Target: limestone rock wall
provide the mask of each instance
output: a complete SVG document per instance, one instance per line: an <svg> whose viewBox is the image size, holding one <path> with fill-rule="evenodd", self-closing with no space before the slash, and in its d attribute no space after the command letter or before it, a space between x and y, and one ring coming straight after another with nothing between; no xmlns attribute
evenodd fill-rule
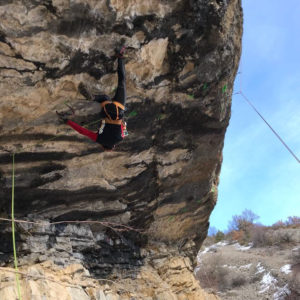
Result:
<svg viewBox="0 0 300 300"><path fill-rule="evenodd" d="M126 272L138 274L146 264L163 250L175 256L194 260L197 249L206 236L209 216L217 200L218 178L221 166L224 135L230 118L231 94L241 52L242 16L240 0L168 0L164 1L112 0L8 0L0 2L0 199L0 218L10 218L12 160L11 153L15 152L15 214L18 219L43 222L43 226L22 223L17 226L17 245L21 264L36 263L50 259L57 264L81 263L95 276L124 279ZM101 152L99 145L93 143L66 126L59 124L54 110L68 110L66 103L76 110L75 121L97 131L100 107L80 93L79 84L84 83L91 94L106 93L112 96L117 83L116 63L112 56L121 38L127 44L126 77L128 92L126 117L129 135L113 152ZM10 223L0 221L0 262L6 266L12 259ZM139 229L123 231L97 224L49 224L64 220L98 221L122 224Z"/></svg>
<svg viewBox="0 0 300 300"><path fill-rule="evenodd" d="M23 300L42 299L56 299L67 300L71 299L86 300L125 300L138 299L149 300L153 299L164 300L218 300L219 298L213 294L209 294L201 290L198 284L190 271L190 267L184 259L175 257L162 264L156 269L148 265L142 267L139 275L133 280L125 278L121 284L113 280L99 279L92 278L88 270L79 264L71 264L64 268L58 266L49 261L24 267L19 270L21 295ZM11 268L0 268L1 296L1 300L8 300L17 299L18 292L15 282L15 271ZM162 271L166 275L161 275Z"/></svg>

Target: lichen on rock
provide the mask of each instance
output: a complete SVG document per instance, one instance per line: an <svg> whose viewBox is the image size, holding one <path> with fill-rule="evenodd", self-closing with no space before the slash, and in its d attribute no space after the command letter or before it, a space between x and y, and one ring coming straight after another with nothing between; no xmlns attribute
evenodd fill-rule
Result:
<svg viewBox="0 0 300 300"><path fill-rule="evenodd" d="M117 1L75 0L32 1L10 0L0 2L0 130L0 200L1 218L10 218L11 174L11 153L15 152L15 214L17 219L44 223L40 225L17 223L17 249L22 270L48 260L63 268L75 263L85 267L94 279L101 278L130 286L137 291L130 296L139 299L202 299L200 287L193 278L192 267L198 250L207 233L210 213L215 206L225 132L229 122L232 90L241 52L242 13L240 0ZM129 136L112 153L102 152L100 148L65 125L59 124L55 111L68 110L66 103L75 109L75 121L97 131L100 107L80 93L80 85L84 84L92 95L103 93L113 95L117 80L115 59L111 57L122 38L128 47L125 60L127 89L127 110L125 114L128 125ZM11 231L9 223L0 221L0 260L2 266L9 267L12 261ZM88 299L101 299L106 290L98 286L99 291L89 293L87 288L83 291ZM55 223L62 221L99 221L103 224ZM129 227L121 232L118 226L105 226L105 224L121 224ZM120 296L120 289L114 288L111 293L116 293L115 299ZM32 283L30 288L36 291L42 288Z"/></svg>

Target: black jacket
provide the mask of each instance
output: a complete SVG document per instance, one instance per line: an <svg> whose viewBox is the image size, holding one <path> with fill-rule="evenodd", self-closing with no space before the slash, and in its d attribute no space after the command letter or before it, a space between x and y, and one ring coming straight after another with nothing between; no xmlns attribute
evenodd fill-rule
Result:
<svg viewBox="0 0 300 300"><path fill-rule="evenodd" d="M104 131L100 134L98 134L97 141L99 143L105 148L108 149L113 149L114 145L118 143L123 140L123 129L121 125L109 124L105 124ZM107 104L106 104L105 108L108 114L108 115L106 115L105 111L102 109L100 113L100 118L103 119L107 118L109 114L109 116L114 120L117 118L117 109L114 103L109 104L111 103ZM107 95L97 95L94 100L100 104L105 101L110 99ZM120 108L118 111L118 119L122 119L124 115L124 111ZM100 128L102 124L101 122L100 126Z"/></svg>
<svg viewBox="0 0 300 300"><path fill-rule="evenodd" d="M109 124L105 124L105 126L103 132L100 134L98 134L97 141L99 143L106 149L113 149L116 144L123 140L122 133L122 129L121 125Z"/></svg>

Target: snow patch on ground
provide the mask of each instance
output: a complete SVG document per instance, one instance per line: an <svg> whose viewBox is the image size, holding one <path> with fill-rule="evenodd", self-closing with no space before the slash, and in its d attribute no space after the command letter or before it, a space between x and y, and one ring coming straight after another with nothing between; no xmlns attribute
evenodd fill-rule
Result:
<svg viewBox="0 0 300 300"><path fill-rule="evenodd" d="M257 265L257 272L255 274L263 273L265 270L263 266L262 267L261 263L260 261Z"/></svg>
<svg viewBox="0 0 300 300"><path fill-rule="evenodd" d="M250 269L252 265L252 263L249 264L240 266L239 269Z"/></svg>
<svg viewBox="0 0 300 300"><path fill-rule="evenodd" d="M194 274L196 274L200 269L201 268L199 264L201 264L202 260L202 256L203 256L207 253L211 252L212 253L217 252L217 249L228 245L230 243L227 241L221 241L208 247L205 247L204 250L198 252L197 259L198 265L194 270Z"/></svg>
<svg viewBox="0 0 300 300"><path fill-rule="evenodd" d="M291 269L291 265L289 264L285 265L284 266L280 268L280 271L286 274L288 274L292 272Z"/></svg>
<svg viewBox="0 0 300 300"><path fill-rule="evenodd" d="M273 298L275 300L283 300L287 297L286 296L290 294L291 292L288 287L288 285L287 283L284 287L280 288L279 287L276 293L274 293Z"/></svg>
<svg viewBox="0 0 300 300"><path fill-rule="evenodd" d="M254 274L264 273L264 274L260 283L261 287L260 291L258 293L260 294L265 293L269 291L269 289L274 289L272 290L276 291L273 296L273 300L284 300L288 294L289 295L291 293L288 287L288 284L282 287L278 287L277 285L278 281L272 276L270 272L267 273L266 269L262 266L261 262L259 262L256 267L257 267L257 272ZM285 272L291 272L290 269L290 265L284 265L280 270L286 274L289 274Z"/></svg>
<svg viewBox="0 0 300 300"><path fill-rule="evenodd" d="M238 243L234 244L234 245L236 248L237 249L241 251L246 251L253 247L253 243L249 243L248 246L242 246Z"/></svg>
<svg viewBox="0 0 300 300"><path fill-rule="evenodd" d="M268 272L266 275L265 273L260 283L261 285L261 290L259 291L260 295L262 293L264 293L270 289L271 287L276 288L277 280Z"/></svg>
<svg viewBox="0 0 300 300"><path fill-rule="evenodd" d="M225 265L227 264L223 265L223 267L231 269L237 269L237 266L235 266Z"/></svg>
<svg viewBox="0 0 300 300"><path fill-rule="evenodd" d="M227 241L221 241L216 244L217 245L220 247L228 245L230 243Z"/></svg>
<svg viewBox="0 0 300 300"><path fill-rule="evenodd" d="M198 262L201 262L201 256L202 256L207 253L212 252L217 252L217 249L225 246L229 244L229 242L227 241L222 241L220 242L219 242L208 247L205 247L203 251L199 251L197 257Z"/></svg>
<svg viewBox="0 0 300 300"><path fill-rule="evenodd" d="M290 282L292 271L292 263L290 262L294 255L298 255L300 243L291 247L285 248L274 246L263 248L255 247L251 244L242 245L236 241L226 242L222 242L209 246L204 246L198 254L201 259L197 269L201 272L202 264L203 266L215 257L222 257L218 262L226 275L225 282L231 282L237 275L246 280L240 287L232 287L224 292L218 291L224 300L233 300L231 299L245 300L249 299L256 300L264 299L275 300L285 300L292 295L291 286L287 283ZM294 235L299 235L300 232L298 228ZM276 236L276 229L273 234Z"/></svg>
<svg viewBox="0 0 300 300"><path fill-rule="evenodd" d="M227 264L223 265L223 267L231 269L236 269L245 270L250 269L250 268L252 265L252 263L249 264L240 266L241 267L228 265Z"/></svg>

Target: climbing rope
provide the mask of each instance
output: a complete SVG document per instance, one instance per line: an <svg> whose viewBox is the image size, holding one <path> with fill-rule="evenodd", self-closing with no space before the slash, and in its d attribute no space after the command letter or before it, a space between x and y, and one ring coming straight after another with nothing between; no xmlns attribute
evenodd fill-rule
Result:
<svg viewBox="0 0 300 300"><path fill-rule="evenodd" d="M125 225L111 222L91 221L61 221L49 223L35 222L23 220L19 220L15 219L14 214L14 202L15 180L15 156L20 150L12 153L12 181L11 204L11 219L4 218L0 218L3 221L7 221L11 222L12 234L13 254L14 260L14 264L17 288L18 300L22 300L21 293L21 289L19 275L22 274L18 269L18 261L16 248L15 229L15 223L24 223L33 224L41 226L52 225L72 223L91 224L99 224L103 226L107 227L115 231L120 231L118 232L127 231L134 231L142 233L142 230L136 229L132 227ZM88 126L95 123L101 121L98 120L85 125ZM56 137L49 139L45 141L54 140L57 136Z"/></svg>
<svg viewBox="0 0 300 300"><path fill-rule="evenodd" d="M12 154L12 183L11 206L11 219L0 218L0 220L5 221L11 221L12 235L13 253L14 261L14 265L16 278L18 297L19 300L22 300L21 294L21 290L19 276L23 272L19 272L18 267L18 261L16 248L15 229L15 223L19 222L20 223L26 223L33 224L41 226L49 225L53 225L67 223L79 223L100 224L109 228L115 231L127 231L132 230L142 232L142 231L126 225L109 222L91 221L63 221L48 223L47 224L39 222L33 222L22 220L16 220L14 216L14 200L15 178L15 155L20 152L26 150L20 148L14 151L3 150ZM42 140L33 145L36 146L41 142L43 143L54 140L61 135L57 135L46 140ZM75 113L74 108L66 102L64 104L71 110L74 115ZM88 123L83 127L86 127L99 122L101 119ZM123 46L120 52L121 54L125 51L125 46Z"/></svg>
<svg viewBox="0 0 300 300"><path fill-rule="evenodd" d="M124 231L134 231L138 232L143 233L143 230L139 229L126 225L118 223L102 221L85 220L81 221L77 220L70 221L72 220L68 220L53 222L39 222L23 220L15 219L4 218L0 218L0 221L4 221L18 223L22 223L35 225L40 226L45 226L63 224L98 224L111 229L115 231L121 232Z"/></svg>
<svg viewBox="0 0 300 300"><path fill-rule="evenodd" d="M15 236L15 228L14 209L14 193L15 173L15 155L13 152L12 160L13 158L12 165L12 186L11 205L11 213L12 237L13 249L14 261L14 265L16 272L16 279L18 295L18 299L21 300L22 300L21 295L21 291L19 278L18 269L18 263L16 247Z"/></svg>
<svg viewBox="0 0 300 300"><path fill-rule="evenodd" d="M270 129L284 146L296 160L299 164L300 162L300 161L298 157L296 155L281 137L274 129L270 124L257 109L254 105L244 93L243 94L242 87L242 74L243 76L242 69L242 62L241 60L240 67L240 72L238 72L238 75L240 75L240 90L237 92L233 94L236 95L241 95L243 99L247 102L258 115Z"/></svg>
<svg viewBox="0 0 300 300"><path fill-rule="evenodd" d="M129 231L135 231L140 233L144 232L142 230L136 229L130 226L112 222L94 221L60 221L47 223L43 222L36 222L23 220L19 220L15 219L14 212L14 200L15 178L15 153L12 153L12 182L11 205L11 219L5 218L0 218L3 221L7 221L11 222L12 234L13 253L14 261L14 265L15 271L14 271L16 278L17 292L18 296L18 300L22 300L21 294L21 290L20 281L19 275L22 275L26 277L26 274L18 270L18 261L16 248L15 229L15 223L23 223L32 224L40 226L45 226L61 224L70 224L74 223L89 224L99 224L106 227L111 229L116 232ZM54 281L48 278L44 277L35 278L40 279ZM60 283L58 280L54 282Z"/></svg>
<svg viewBox="0 0 300 300"><path fill-rule="evenodd" d="M286 143L284 141L281 137L274 129L270 124L262 115L256 108L250 100L246 97L242 91L241 90L240 94L245 100L253 109L265 123L271 130L280 141L290 153L296 160L299 164L300 162L300 160L299 159Z"/></svg>

